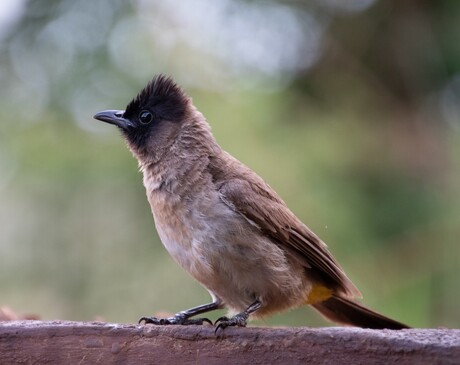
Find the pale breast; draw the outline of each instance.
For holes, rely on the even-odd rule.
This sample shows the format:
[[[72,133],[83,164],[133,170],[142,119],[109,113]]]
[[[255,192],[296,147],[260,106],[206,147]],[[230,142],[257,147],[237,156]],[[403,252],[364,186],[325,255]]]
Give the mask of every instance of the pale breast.
[[[149,194],[149,199],[156,226],[160,239],[168,252],[178,264],[196,279],[204,284],[213,271],[209,261],[209,256],[212,255],[212,243],[216,241],[215,232],[212,221],[209,217],[215,216],[211,207],[210,201],[212,194],[209,194],[205,197],[193,199],[184,199],[164,191],[156,191]]]
[[[291,306],[293,301],[301,302],[304,298],[299,298],[292,293],[308,292],[302,273],[303,268],[293,266],[283,250],[261,233],[259,228],[249,222],[222,202],[216,192],[207,192],[205,196],[197,196],[186,201],[169,193],[157,191],[149,195],[149,197],[158,233],[165,247],[174,260],[193,277],[229,307],[237,311],[243,310],[255,300],[262,300],[273,304],[272,308],[267,307],[267,311],[275,311],[287,305]]]

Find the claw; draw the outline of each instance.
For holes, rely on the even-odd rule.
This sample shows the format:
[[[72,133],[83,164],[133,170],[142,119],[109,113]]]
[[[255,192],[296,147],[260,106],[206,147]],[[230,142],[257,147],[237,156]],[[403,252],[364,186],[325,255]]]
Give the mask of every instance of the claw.
[[[218,324],[215,330],[216,335],[220,328],[222,330],[230,326],[246,327],[247,323],[247,320],[249,316],[247,313],[243,312],[238,314],[231,318],[229,318],[225,316],[218,318],[215,322],[215,324]]]
[[[214,323],[214,325],[215,325],[220,322],[225,321],[229,321],[229,318],[226,316],[221,316],[223,317],[219,317]]]

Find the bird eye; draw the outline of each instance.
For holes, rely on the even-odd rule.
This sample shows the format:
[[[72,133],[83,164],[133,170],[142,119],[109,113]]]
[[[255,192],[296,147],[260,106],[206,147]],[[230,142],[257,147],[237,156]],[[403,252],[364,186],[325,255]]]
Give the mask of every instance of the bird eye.
[[[138,117],[141,123],[143,124],[147,124],[151,122],[153,118],[153,116],[151,112],[147,110],[144,110],[140,112]]]

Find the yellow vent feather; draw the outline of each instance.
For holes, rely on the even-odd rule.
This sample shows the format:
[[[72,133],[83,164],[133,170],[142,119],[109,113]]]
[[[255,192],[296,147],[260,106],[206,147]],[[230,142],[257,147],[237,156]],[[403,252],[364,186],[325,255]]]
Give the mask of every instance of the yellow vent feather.
[[[318,303],[328,299],[332,296],[332,291],[329,289],[323,286],[317,285],[318,286],[313,286],[307,298],[306,304],[310,305]]]

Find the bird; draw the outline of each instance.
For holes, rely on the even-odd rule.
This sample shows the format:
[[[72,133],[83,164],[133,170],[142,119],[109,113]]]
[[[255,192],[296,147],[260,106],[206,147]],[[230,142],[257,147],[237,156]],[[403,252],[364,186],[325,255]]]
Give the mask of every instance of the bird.
[[[293,213],[279,195],[260,177],[248,167],[221,148],[212,133],[209,123],[194,105],[192,99],[172,77],[159,73],[130,101],[124,110],[104,110],[94,115],[95,119],[117,126],[128,147],[138,162],[157,231],[164,246],[174,261],[204,287],[210,294],[212,301],[177,313],[167,318],[144,316],[138,322],[162,325],[200,325],[209,323],[222,330],[230,326],[245,327],[250,319],[261,318],[304,305],[310,305],[327,319],[340,324],[375,329],[403,329],[409,326],[371,310],[360,303],[361,293],[347,276],[324,242]],[[220,317],[213,323],[209,319],[195,317],[219,309],[228,309],[228,315]]]

